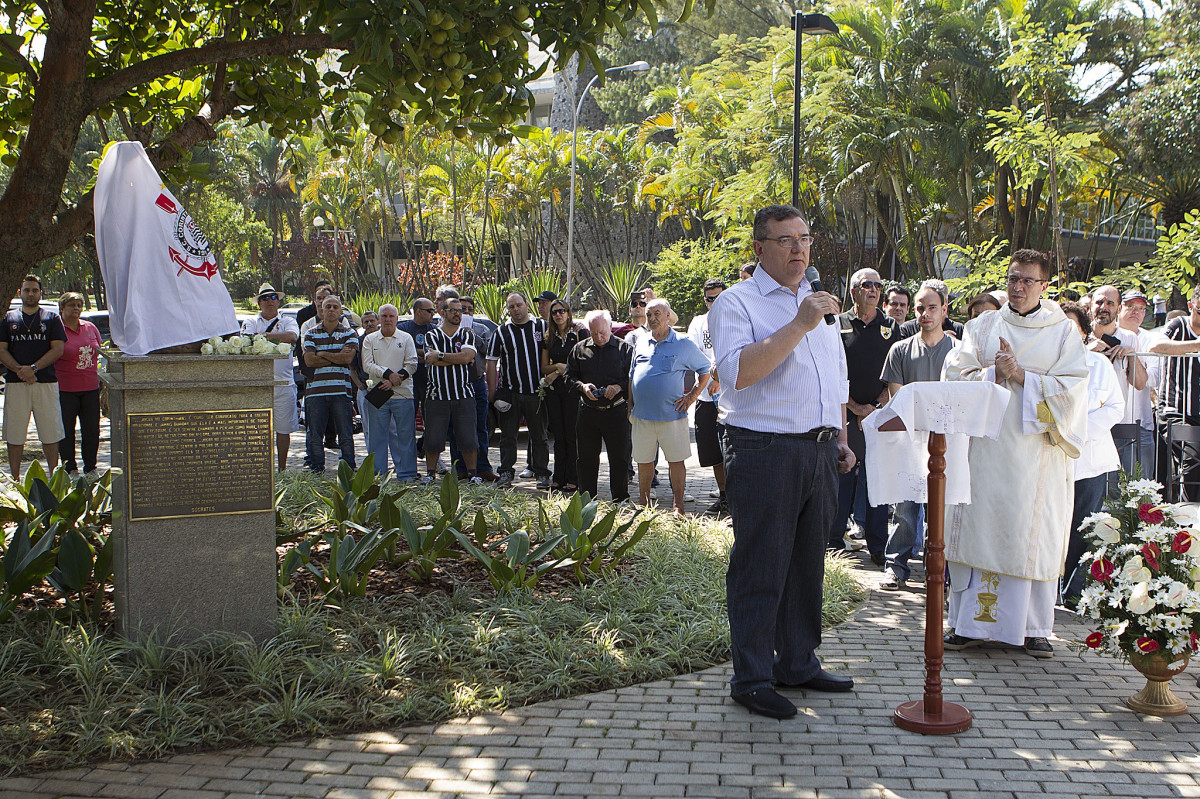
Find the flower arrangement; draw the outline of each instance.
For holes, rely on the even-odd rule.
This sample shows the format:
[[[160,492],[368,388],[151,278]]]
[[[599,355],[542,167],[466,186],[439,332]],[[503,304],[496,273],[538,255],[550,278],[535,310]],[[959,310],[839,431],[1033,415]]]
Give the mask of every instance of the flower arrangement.
[[[223,339],[217,336],[213,336],[201,346],[201,355],[272,355],[277,354],[284,355],[292,353],[292,348],[291,344],[271,342],[265,335],[259,334],[253,336],[235,335]]]
[[[1152,480],[1122,478],[1119,495],[1108,503],[1107,511],[1087,517],[1082,526],[1095,549],[1083,555],[1080,567],[1086,569],[1085,584],[1077,609],[1080,615],[1097,622],[1094,630],[1085,640],[1086,647],[1119,655],[1143,655],[1188,656],[1200,649],[1200,530],[1194,528],[1194,514],[1187,506],[1162,503],[1162,485]]]

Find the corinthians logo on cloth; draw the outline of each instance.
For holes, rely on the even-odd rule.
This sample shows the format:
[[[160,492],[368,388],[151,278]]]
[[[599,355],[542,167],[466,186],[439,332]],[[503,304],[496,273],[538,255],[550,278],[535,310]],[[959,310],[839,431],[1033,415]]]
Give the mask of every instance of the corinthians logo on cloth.
[[[181,276],[184,271],[210,280],[217,272],[217,265],[210,259],[212,248],[206,236],[187,211],[183,209],[167,193],[163,192],[158,195],[155,203],[160,210],[175,217],[172,228],[173,241],[180,248],[168,247],[172,262],[180,267],[175,276]]]

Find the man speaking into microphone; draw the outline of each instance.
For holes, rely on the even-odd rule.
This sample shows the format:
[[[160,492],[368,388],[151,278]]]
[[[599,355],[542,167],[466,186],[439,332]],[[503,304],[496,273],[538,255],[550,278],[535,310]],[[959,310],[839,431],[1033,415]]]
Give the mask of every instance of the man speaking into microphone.
[[[827,324],[824,317],[840,311],[838,299],[815,289],[807,274],[812,238],[808,224],[794,206],[772,205],[755,214],[752,245],[761,265],[752,276],[719,295],[709,315],[717,371],[721,381],[720,420],[725,426],[725,468],[734,539],[727,576],[727,600],[733,656],[732,698],[755,713],[774,718],[791,718],[797,708],[775,688],[851,691],[853,680],[824,671],[815,653],[820,641],[825,538],[836,510],[839,472],[846,473],[855,465],[844,423],[849,386],[845,355],[837,325]]]

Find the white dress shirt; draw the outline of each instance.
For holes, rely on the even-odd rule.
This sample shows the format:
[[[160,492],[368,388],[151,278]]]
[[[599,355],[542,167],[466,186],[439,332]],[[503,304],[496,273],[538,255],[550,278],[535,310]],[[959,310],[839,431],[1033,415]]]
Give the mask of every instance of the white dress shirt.
[[[828,325],[823,320],[803,337],[792,352],[775,369],[759,382],[741,389],[735,388],[743,349],[772,335],[794,318],[801,302],[814,292],[806,279],[795,293],[778,283],[760,267],[749,280],[739,282],[719,295],[707,317],[721,388],[719,399],[719,418],[722,423],[761,432],[798,434],[822,427],[841,429],[843,416],[842,406],[848,399],[849,385],[845,353],[837,325]]]

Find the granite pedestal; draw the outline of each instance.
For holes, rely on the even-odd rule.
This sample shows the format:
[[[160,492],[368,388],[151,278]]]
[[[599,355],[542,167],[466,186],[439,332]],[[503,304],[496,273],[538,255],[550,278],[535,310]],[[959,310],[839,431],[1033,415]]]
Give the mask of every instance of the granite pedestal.
[[[274,439],[271,424],[275,378],[273,356],[129,355],[106,351],[107,372],[102,376],[109,392],[111,411],[115,607],[120,631],[133,638],[151,634],[185,641],[213,632],[230,632],[261,639],[274,634],[277,604],[275,534],[273,499]]]

